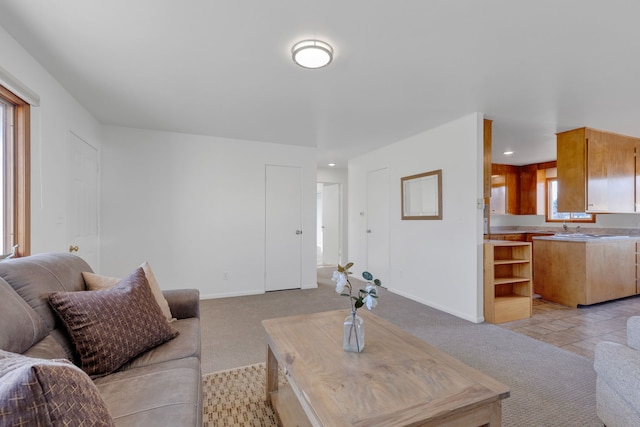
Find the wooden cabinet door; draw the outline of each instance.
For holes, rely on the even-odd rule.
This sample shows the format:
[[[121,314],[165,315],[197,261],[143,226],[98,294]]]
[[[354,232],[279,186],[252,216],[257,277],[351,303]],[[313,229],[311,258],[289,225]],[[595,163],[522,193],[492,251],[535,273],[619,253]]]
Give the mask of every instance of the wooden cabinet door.
[[[506,204],[507,189],[506,180],[506,175],[501,167],[503,165],[496,165],[492,165],[491,178],[490,177],[491,185],[490,210],[490,214],[505,214],[507,209]]]
[[[487,199],[491,197],[491,193],[492,157],[492,120],[484,119],[483,125],[483,149],[484,191],[484,198]]]
[[[558,212],[583,212],[587,205],[587,146],[585,136],[585,128],[582,128],[558,133],[556,137],[556,144],[558,168]]]
[[[640,212],[640,144],[636,144],[635,151],[635,181],[636,185],[635,202],[635,212]]]
[[[533,215],[537,214],[537,174],[538,168],[536,164],[531,165],[518,167],[519,177],[520,201],[519,206],[519,214],[524,215]]]
[[[589,129],[586,134],[587,154],[587,199],[586,212],[602,212],[633,213],[635,209],[635,147],[633,139],[619,135]]]
[[[558,208],[559,212],[626,213],[635,212],[636,196],[635,192],[636,172],[635,147],[640,145],[637,138],[586,128],[557,133]]]
[[[586,145],[585,128],[581,128],[563,132],[557,134],[557,171],[558,193],[557,206],[559,212],[583,212],[586,208]]]
[[[518,172],[516,166],[501,164],[492,164],[491,190],[490,211],[493,214],[519,214],[519,187]]]
[[[511,214],[515,215],[519,214],[519,206],[520,202],[519,200],[520,196],[519,183],[517,168],[511,165],[506,165],[506,188],[507,192],[506,197],[506,206],[507,214]]]

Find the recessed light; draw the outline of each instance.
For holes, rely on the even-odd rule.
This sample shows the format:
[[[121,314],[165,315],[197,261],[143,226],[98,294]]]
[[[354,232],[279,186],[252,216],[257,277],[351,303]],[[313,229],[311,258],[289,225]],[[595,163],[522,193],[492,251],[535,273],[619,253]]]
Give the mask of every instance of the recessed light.
[[[330,167],[334,167],[337,165],[334,163],[329,163],[328,166]]]
[[[503,154],[509,156],[507,155],[511,155],[515,152],[511,151],[504,151]]]

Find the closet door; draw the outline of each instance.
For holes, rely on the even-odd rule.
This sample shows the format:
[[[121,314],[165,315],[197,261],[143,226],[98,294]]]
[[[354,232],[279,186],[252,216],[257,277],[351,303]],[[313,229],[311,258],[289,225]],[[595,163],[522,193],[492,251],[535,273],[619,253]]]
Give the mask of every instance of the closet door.
[[[266,185],[265,264],[265,291],[301,288],[301,269],[303,232],[302,225],[302,169],[298,167],[266,165]]]
[[[367,227],[367,270],[382,281],[383,285],[388,282],[389,270],[389,246],[390,242],[389,209],[389,178],[388,169],[386,168],[369,172],[367,178],[367,209],[366,213]]]
[[[98,241],[99,237],[98,218],[98,190],[98,153],[96,149],[74,133],[69,131],[69,199],[68,238],[69,246],[67,250],[80,256],[97,272],[99,268],[98,261]]]

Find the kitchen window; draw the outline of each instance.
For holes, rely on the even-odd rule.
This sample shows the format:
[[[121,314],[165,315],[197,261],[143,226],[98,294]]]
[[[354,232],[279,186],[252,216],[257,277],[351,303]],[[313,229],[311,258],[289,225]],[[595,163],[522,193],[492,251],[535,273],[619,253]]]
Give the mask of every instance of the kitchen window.
[[[547,197],[546,198],[546,222],[580,222],[595,223],[595,214],[591,214],[583,212],[557,212],[557,198],[558,187],[557,178],[548,178],[546,188]]]
[[[0,187],[2,191],[2,197],[0,201],[0,242],[2,246],[0,253],[5,255],[11,253],[14,247],[18,245],[16,253],[21,256],[29,255],[30,251],[30,119],[30,105],[5,87],[0,85],[0,177]]]

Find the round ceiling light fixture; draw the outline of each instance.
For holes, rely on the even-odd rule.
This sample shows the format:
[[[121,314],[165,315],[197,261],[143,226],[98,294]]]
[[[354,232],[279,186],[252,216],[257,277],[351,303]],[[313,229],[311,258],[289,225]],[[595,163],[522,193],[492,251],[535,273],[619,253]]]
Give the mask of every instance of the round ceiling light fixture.
[[[292,58],[295,63],[304,68],[315,69],[324,67],[331,63],[333,56],[333,48],[328,43],[318,40],[304,40],[295,44],[292,48]]]

